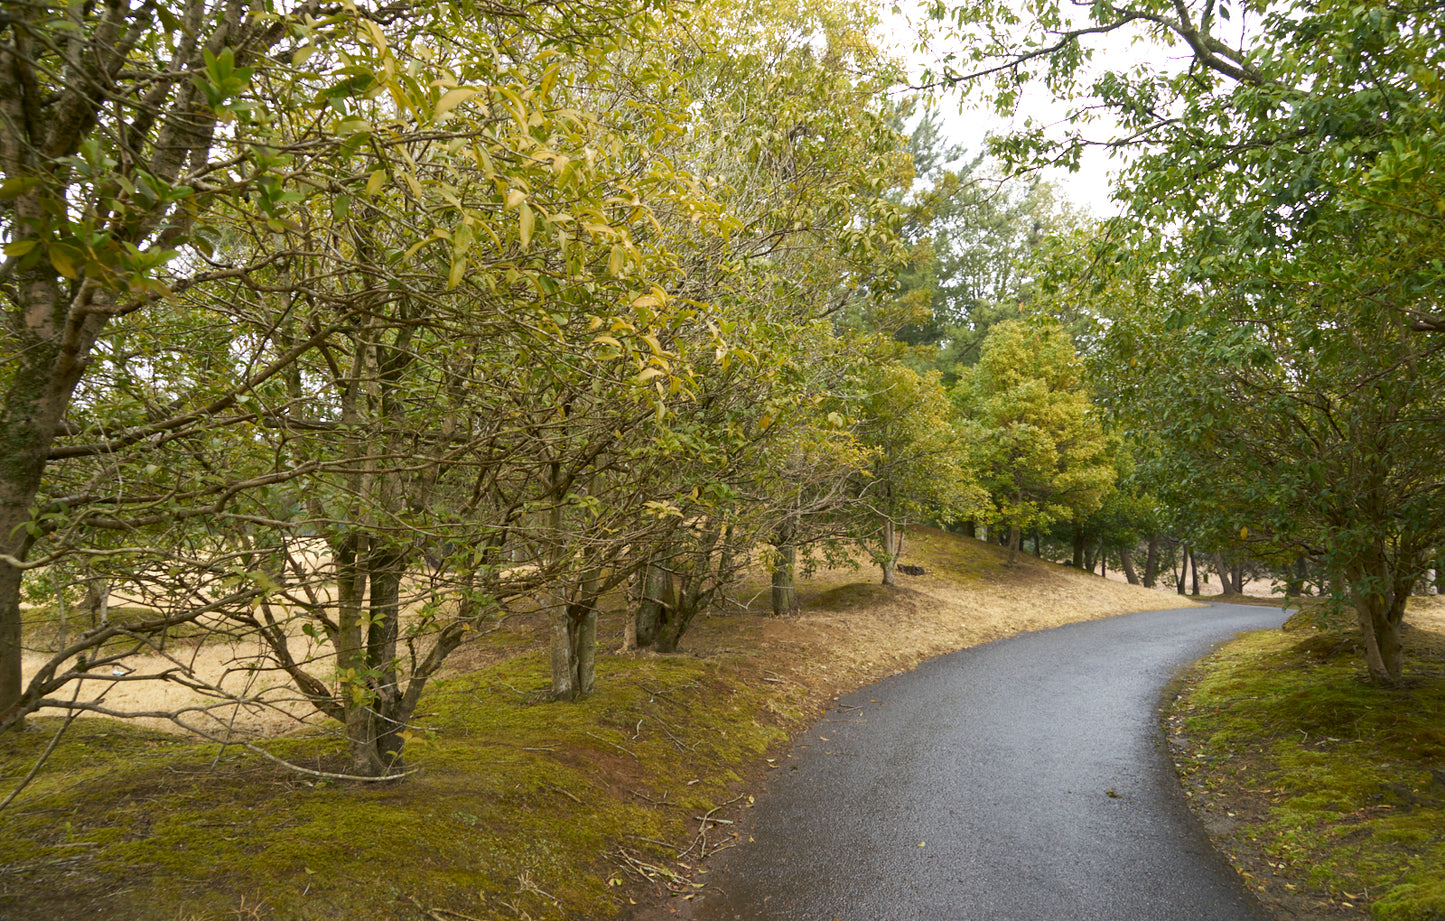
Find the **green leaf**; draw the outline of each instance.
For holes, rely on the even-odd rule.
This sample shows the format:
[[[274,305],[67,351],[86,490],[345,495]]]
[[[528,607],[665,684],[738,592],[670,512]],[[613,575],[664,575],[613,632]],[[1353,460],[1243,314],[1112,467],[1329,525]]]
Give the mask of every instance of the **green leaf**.
[[[11,200],[26,193],[39,184],[41,180],[37,177],[25,176],[13,176],[5,179],[0,185],[0,200]]]

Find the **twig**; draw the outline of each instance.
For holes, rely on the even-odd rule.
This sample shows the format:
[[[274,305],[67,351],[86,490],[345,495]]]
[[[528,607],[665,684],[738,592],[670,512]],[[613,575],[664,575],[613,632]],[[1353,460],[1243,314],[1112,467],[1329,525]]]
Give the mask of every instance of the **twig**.
[[[582,800],[572,793],[563,788],[550,784],[546,786],[550,789],[567,797],[579,805],[584,805]]]
[[[49,742],[46,748],[27,774],[21,781],[5,798],[0,804],[0,812],[8,807],[15,799],[33,780],[48,759],[64,733],[78,716],[80,711],[74,710],[68,714],[66,719]],[[76,692],[77,697],[80,690],[77,683]]]
[[[632,757],[640,763],[640,758],[632,751],[618,744],[605,739],[592,733],[588,730],[585,734],[606,744],[617,748]]]
[[[416,768],[396,774],[374,777],[322,771],[302,767],[278,757],[249,742],[240,742],[246,749],[292,771],[306,775],[326,779],[372,783],[391,782],[417,773],[420,769]]]
[[[652,879],[660,877],[678,885],[684,885],[688,882],[686,878],[676,872],[660,866],[644,862],[634,857],[625,850],[619,849],[618,854],[632,870],[647,879]]]
[[[707,855],[706,831],[709,824],[727,820],[716,820],[712,818],[715,813],[728,806],[741,800],[746,794],[739,794],[738,796],[715,807],[700,818],[700,827],[697,835],[687,849],[679,853],[678,858],[680,859],[690,853],[700,842],[699,860],[705,859]]]
[[[677,850],[676,845],[656,839],[639,835],[625,833],[625,837],[635,840],[667,848],[674,851]]]
[[[668,802],[667,797],[669,794],[665,791],[662,800],[654,799],[638,791],[633,790],[629,791],[632,795],[645,800],[656,805],[663,806],[668,806],[677,805]]]
[[[638,687],[651,696],[662,700],[687,712],[688,708],[685,705],[673,699],[664,693],[639,683]]]
[[[408,900],[412,902],[416,907],[425,913],[440,921],[445,921],[439,917],[443,914],[468,921],[483,921],[480,919],[449,909],[432,906],[424,906],[413,896],[408,896]]]

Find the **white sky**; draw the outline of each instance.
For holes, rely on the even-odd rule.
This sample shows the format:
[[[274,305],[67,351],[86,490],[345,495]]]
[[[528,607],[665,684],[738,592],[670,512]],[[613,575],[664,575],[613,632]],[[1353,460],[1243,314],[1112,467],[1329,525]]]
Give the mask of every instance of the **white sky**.
[[[1024,94],[1013,119],[1004,120],[985,107],[970,101],[961,106],[957,93],[942,99],[939,107],[950,142],[964,146],[972,153],[982,151],[986,134],[1005,134],[1015,127],[1022,128],[1026,118],[1046,125],[1062,122],[1069,105],[1036,88]],[[1068,199],[1102,217],[1119,214],[1119,206],[1109,198],[1113,175],[1122,163],[1099,147],[1085,151],[1079,172],[1056,169],[1045,170],[1042,175],[1054,183]],[[917,40],[906,17],[891,13],[892,0],[878,0],[885,41],[891,41],[895,52],[921,70],[924,58],[912,50]],[[1130,37],[1119,35],[1097,39],[1113,66],[1118,66],[1121,56],[1133,62],[1168,53],[1160,47],[1134,43]],[[1108,136],[1111,126],[1106,120],[1098,120],[1090,128],[1093,137]]]

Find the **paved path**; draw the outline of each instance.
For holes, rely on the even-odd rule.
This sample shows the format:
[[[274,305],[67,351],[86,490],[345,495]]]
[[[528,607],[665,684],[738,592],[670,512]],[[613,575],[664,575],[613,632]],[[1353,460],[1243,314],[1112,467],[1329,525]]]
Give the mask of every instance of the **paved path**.
[[[1128,615],[1019,636],[944,657],[851,694],[802,738],[758,799],[753,842],[727,852],[705,895],[690,914],[702,921],[1240,921],[1266,917],[1187,811],[1158,729],[1160,694],[1177,669],[1236,633],[1281,624],[1282,612],[1265,607],[1216,606]]]

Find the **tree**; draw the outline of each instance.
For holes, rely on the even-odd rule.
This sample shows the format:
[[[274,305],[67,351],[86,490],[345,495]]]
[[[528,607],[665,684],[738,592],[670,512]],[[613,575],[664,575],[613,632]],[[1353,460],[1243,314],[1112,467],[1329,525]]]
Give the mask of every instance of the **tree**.
[[[677,165],[704,179],[729,232],[699,246],[692,213],[664,216],[661,226],[670,246],[683,255],[684,274],[676,289],[731,348],[714,363],[700,360],[694,385],[668,403],[690,453],[677,455],[674,478],[655,485],[682,525],[646,550],[649,574],[641,580],[637,641],[674,645],[699,605],[721,594],[759,543],[767,542],[781,610],[790,609],[792,564],[798,550],[835,533],[838,524],[829,517],[844,500],[856,453],[848,438],[820,409],[858,368],[877,361],[871,331],[891,323],[895,272],[908,256],[900,238],[902,212],[892,195],[912,178],[901,137],[890,125],[881,92],[895,80],[896,68],[866,37],[875,15],[864,3],[780,3],[742,8],[724,3],[701,4],[664,42],[692,107],[671,151]],[[664,339],[663,346],[683,354],[703,344]]]
[[[533,401],[557,392],[557,377],[609,382],[614,432],[646,417],[658,384],[629,361],[652,355],[650,325],[613,330],[622,349],[577,368],[604,316],[634,313],[651,290],[653,259],[634,243],[633,227],[648,220],[639,196],[691,195],[669,176],[631,178],[636,163],[596,117],[577,107],[587,68],[647,21],[645,5],[518,15],[490,7],[508,49],[481,55],[470,8],[353,10],[313,23],[314,7],[254,18],[243,5],[192,3],[178,15],[144,6],[44,11],[6,23],[5,184],[10,320],[5,339],[6,490],[0,510],[10,551],[0,564],[0,717],[7,727],[38,707],[65,706],[60,689],[119,653],[95,653],[122,634],[143,647],[180,623],[219,617],[257,632],[306,698],[345,725],[355,774],[383,773],[400,747],[398,734],[428,678],[465,634],[534,584],[506,573],[518,529],[548,501],[585,504],[585,492],[538,496],[528,429],[506,403],[514,369],[535,359],[554,372]],[[107,624],[61,650],[20,690],[20,574],[77,559],[129,581],[152,615],[143,623]],[[440,547],[461,576],[406,609],[400,590],[423,556]],[[597,443],[542,425],[548,445],[579,452],[578,469],[608,456]],[[296,656],[298,621],[309,639],[335,651],[334,673],[313,650]],[[320,536],[330,551],[319,563],[299,543]],[[194,682],[181,666],[164,675]]]
[[[288,27],[318,14],[318,4],[302,3],[289,14],[254,18],[244,3],[194,0],[175,9],[116,2],[98,7],[29,5],[6,18],[3,29],[0,146],[6,250],[4,293],[8,303],[0,375],[0,427],[5,432],[0,448],[0,722],[9,726],[24,715],[21,697],[21,588],[25,572],[59,558],[29,559],[37,540],[56,530],[74,500],[41,492],[50,462],[87,454],[87,441],[111,450],[152,437],[171,437],[198,417],[195,411],[77,431],[65,420],[99,339],[109,324],[153,310],[167,298],[247,270],[247,265],[218,268],[202,258],[178,258],[181,252],[211,252],[209,220],[231,202],[254,194],[264,200],[283,162],[273,157],[260,94],[245,95],[257,68],[290,57],[303,42],[328,43],[350,33],[350,22],[333,21],[303,38]],[[234,406],[234,394],[198,414],[211,415]],[[76,442],[57,449],[61,437]]]
[[[1041,246],[1078,223],[1078,217],[1046,182],[1010,178],[992,173],[990,161],[982,154],[967,158],[963,149],[946,146],[940,134],[937,110],[925,110],[908,138],[918,177],[913,192],[902,201],[908,206],[909,223],[906,232],[920,252],[915,264],[901,276],[901,298],[922,298],[927,309],[927,319],[902,326],[895,335],[900,342],[925,347],[915,365],[937,367],[949,381],[960,365],[969,366],[977,362],[981,344],[993,324],[1017,317],[1033,299],[1033,276]]]
[[[1411,330],[1392,299],[1335,301],[1329,286],[1298,283],[1254,286],[1247,298],[1230,289],[1200,290],[1162,272],[1156,279],[1133,279],[1112,289],[1115,319],[1106,339],[1114,392],[1129,420],[1158,434],[1163,447],[1154,476],[1181,510],[1206,530],[1228,534],[1256,555],[1287,565],[1301,558],[1320,560],[1333,584],[1354,605],[1361,624],[1369,673],[1380,683],[1399,684],[1403,671],[1400,626],[1407,596],[1429,567],[1434,547],[1445,537],[1445,468],[1440,458],[1442,394],[1445,390],[1445,345]],[[1310,273],[1324,277],[1359,254],[1305,245],[1276,258],[1317,262]]]
[[[873,530],[877,536],[865,542],[871,557],[881,569],[883,585],[894,585],[897,565],[909,524],[920,519],[946,523],[960,517],[973,517],[986,499],[974,481],[962,440],[952,421],[952,406],[936,372],[923,376],[896,362],[871,371],[862,379],[863,395],[858,402],[855,436],[867,452],[856,487],[859,504],[876,523],[860,525],[860,530]]]
[[[1015,563],[1024,532],[1050,527],[1054,522],[1080,520],[1099,508],[1114,485],[1115,471],[1098,418],[1083,387],[1081,363],[1065,330],[1053,321],[1034,319],[1026,321],[1008,321],[995,326],[985,341],[979,363],[960,377],[955,396],[966,419],[972,464],[995,505],[990,517],[1009,529],[1010,566]]]

